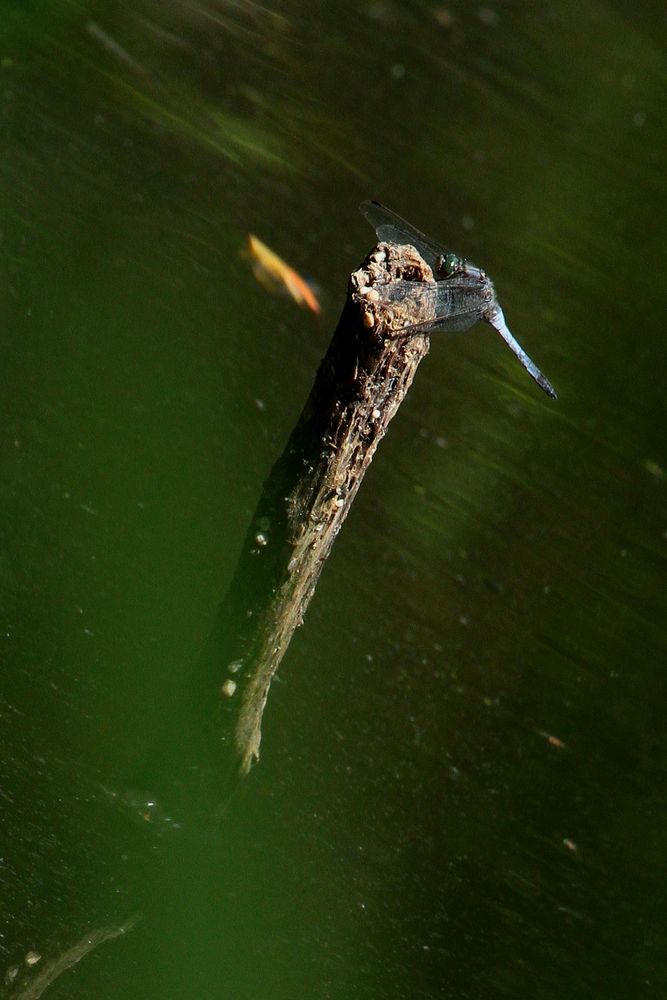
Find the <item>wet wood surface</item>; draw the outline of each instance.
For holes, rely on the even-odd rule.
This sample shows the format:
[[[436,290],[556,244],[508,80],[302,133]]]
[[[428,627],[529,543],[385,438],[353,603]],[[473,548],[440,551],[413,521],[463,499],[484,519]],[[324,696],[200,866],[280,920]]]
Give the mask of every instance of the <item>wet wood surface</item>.
[[[245,540],[240,560],[209,644],[208,659],[224,720],[221,730],[239,775],[246,774],[260,753],[262,718],[272,682],[296,628],[300,626],[334,541],[348,513],[378,445],[410,387],[419,364],[429,350],[428,336],[400,336],[403,327],[429,319],[425,295],[393,306],[391,311],[379,306],[375,286],[396,280],[433,281],[432,271],[412,247],[380,244],[351,276],[346,304],[305,406],[284,451],[268,477]]]

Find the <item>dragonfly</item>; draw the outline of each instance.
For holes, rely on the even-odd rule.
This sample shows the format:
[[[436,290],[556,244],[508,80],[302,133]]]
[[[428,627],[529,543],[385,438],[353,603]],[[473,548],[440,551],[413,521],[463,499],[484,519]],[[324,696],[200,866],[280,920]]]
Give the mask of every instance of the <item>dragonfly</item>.
[[[376,285],[382,304],[388,306],[407,299],[421,298],[433,314],[433,319],[405,327],[401,335],[425,334],[439,330],[452,331],[468,330],[479,321],[487,322],[502,338],[537,384],[554,400],[558,396],[551,384],[525,352],[510,332],[492,282],[483,271],[449,249],[426,236],[391,210],[378,202],[369,200],[361,203],[360,211],[374,228],[379,240],[388,243],[413,246],[432,269],[435,284],[401,280],[388,282],[386,286]]]

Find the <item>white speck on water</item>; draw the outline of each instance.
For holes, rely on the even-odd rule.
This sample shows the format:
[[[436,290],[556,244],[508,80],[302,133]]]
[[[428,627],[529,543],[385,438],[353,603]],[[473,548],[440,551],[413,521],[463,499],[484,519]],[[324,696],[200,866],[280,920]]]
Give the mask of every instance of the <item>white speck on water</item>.
[[[232,698],[236,690],[237,686],[236,682],[230,679],[224,681],[221,687],[221,692],[225,697]]]
[[[486,7],[483,7],[478,10],[478,18],[483,24],[489,27],[495,27],[499,22],[499,16],[497,12],[490,8]]]
[[[473,218],[468,215],[464,215],[461,220],[462,227],[468,231],[475,227],[475,222]]]
[[[243,664],[242,658],[229,662],[227,669],[229,673],[235,674],[241,671]]]
[[[254,402],[258,410],[263,411],[264,411],[265,407],[265,404],[263,400],[259,399],[255,399]]]
[[[30,950],[25,956],[24,960],[25,964],[30,967],[35,965],[41,960],[42,956],[34,950]]]
[[[258,532],[255,536],[255,543],[261,547],[265,547],[268,543],[268,536],[262,532]]]
[[[662,466],[657,462],[651,459],[647,459],[642,463],[646,471],[657,479],[662,480],[667,479],[667,474]]]
[[[404,65],[400,63],[396,63],[392,65],[391,70],[392,77],[395,79],[403,79],[406,73],[406,69]]]

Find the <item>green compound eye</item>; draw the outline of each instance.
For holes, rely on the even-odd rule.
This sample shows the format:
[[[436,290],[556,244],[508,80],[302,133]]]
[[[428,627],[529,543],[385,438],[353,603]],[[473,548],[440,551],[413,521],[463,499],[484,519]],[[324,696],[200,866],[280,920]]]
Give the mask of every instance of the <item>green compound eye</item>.
[[[438,259],[438,272],[445,277],[449,277],[463,269],[465,265],[464,259],[453,253],[449,252]]]

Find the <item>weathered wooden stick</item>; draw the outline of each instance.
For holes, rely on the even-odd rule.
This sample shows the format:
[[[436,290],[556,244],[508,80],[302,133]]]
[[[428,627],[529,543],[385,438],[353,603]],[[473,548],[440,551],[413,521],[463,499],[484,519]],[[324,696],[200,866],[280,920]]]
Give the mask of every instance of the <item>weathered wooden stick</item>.
[[[380,441],[409,388],[419,364],[430,348],[428,336],[396,336],[403,327],[430,319],[426,296],[419,296],[386,309],[380,308],[374,286],[399,279],[432,283],[432,272],[413,247],[381,243],[351,276],[347,301],[306,405],[284,451],[270,473],[251,524],[230,589],[221,607],[207,657],[225,716],[222,735],[236,762],[238,774],[245,774],[259,757],[262,718],[271,683],[296,628],[301,624],[326,559]]]

